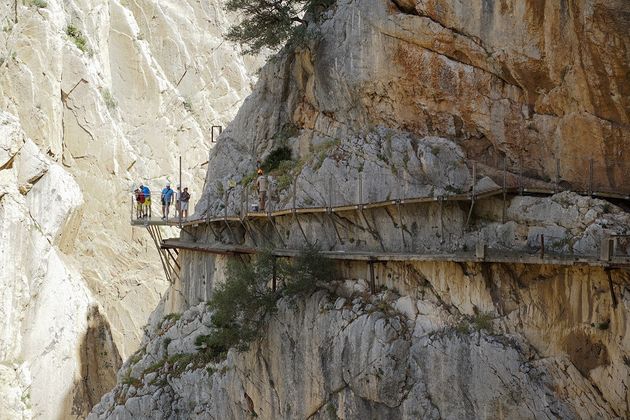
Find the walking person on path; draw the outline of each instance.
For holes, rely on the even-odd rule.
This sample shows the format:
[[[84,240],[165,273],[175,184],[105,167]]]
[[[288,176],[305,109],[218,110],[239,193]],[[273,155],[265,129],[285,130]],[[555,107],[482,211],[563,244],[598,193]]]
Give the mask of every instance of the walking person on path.
[[[161,200],[163,216],[162,219],[168,221],[168,218],[170,206],[173,202],[174,196],[174,191],[170,187],[170,183],[167,183],[165,188],[161,191]]]
[[[181,194],[181,196],[180,211],[183,219],[186,219],[188,216],[188,211],[190,196],[190,194],[187,187],[186,186]]]
[[[268,181],[261,168],[257,170],[258,176],[256,183],[256,187],[258,192],[259,198],[259,210],[264,212],[265,208],[267,195]]]

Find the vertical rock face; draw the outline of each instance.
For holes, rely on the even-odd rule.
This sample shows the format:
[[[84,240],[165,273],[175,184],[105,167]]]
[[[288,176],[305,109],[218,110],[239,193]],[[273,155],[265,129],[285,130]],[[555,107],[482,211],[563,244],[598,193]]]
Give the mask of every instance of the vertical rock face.
[[[328,206],[333,200],[326,189],[332,179],[342,200],[354,202],[359,178],[363,180],[360,200],[390,200],[402,185],[409,195],[441,196],[468,191],[476,183],[464,161],[474,159],[491,175],[505,160],[524,169],[526,176],[545,183],[554,175],[560,157],[560,179],[574,186],[584,185],[586,159],[593,159],[597,181],[611,188],[624,188],[626,167],[618,161],[628,158],[630,105],[627,92],[629,32],[627,5],[623,1],[435,0],[339,0],[309,27],[316,35],[307,49],[283,52],[263,69],[259,83],[211,154],[203,199],[195,211],[199,216],[239,210],[239,198],[255,199],[246,191],[256,162],[280,147],[290,147],[294,160],[274,174],[273,206],[291,207],[289,188],[296,176],[297,206]],[[182,250],[180,261],[183,284],[175,285],[157,312],[142,348],[120,370],[116,387],[92,410],[91,419],[172,418],[402,418],[625,418],[630,414],[629,279],[626,271],[576,265],[469,262],[390,262],[374,267],[377,293],[368,292],[365,262],[338,262],[338,279],[301,302],[281,301],[260,337],[247,351],[230,350],[225,361],[209,363],[204,348],[195,346],[195,337],[212,332],[211,314],[205,305],[215,283],[224,281],[227,257]],[[276,236],[293,249],[306,238],[340,252],[361,249],[446,253],[472,247],[482,239],[497,249],[527,251],[543,232],[563,254],[592,255],[605,232],[628,233],[628,212],[609,203],[565,191],[552,197],[513,197],[505,201],[484,199],[473,208],[438,203],[404,209],[394,217],[388,210],[375,210],[368,216],[343,215],[341,228],[327,228],[323,216],[300,215],[301,227],[278,216],[270,227],[253,222],[248,234],[272,242]],[[201,226],[184,235],[187,241],[212,242],[221,234]],[[165,316],[167,306],[183,313]]]
[[[89,419],[176,418],[280,418],[353,419],[372,418],[429,419],[452,418],[617,418],[627,416],[628,370],[622,357],[627,350],[627,306],[614,308],[609,293],[593,295],[592,290],[607,284],[603,270],[593,270],[587,279],[581,268],[563,270],[548,265],[535,268],[513,265],[437,263],[411,263],[382,266],[377,273],[378,285],[396,289],[370,295],[366,282],[359,277],[366,267],[345,274],[353,280],[329,283],[326,291],[319,291],[301,302],[282,300],[258,339],[247,352],[230,351],[225,361],[207,364],[202,350],[194,345],[196,337],[211,332],[211,315],[204,304],[190,307],[178,317],[164,317],[148,335],[145,344],[121,369],[117,386],[95,407]],[[629,295],[623,288],[619,298],[627,305]],[[611,322],[605,329],[593,325],[607,319]],[[515,300],[519,304],[504,308]]]
[[[259,59],[241,59],[237,48],[222,41],[221,35],[232,19],[224,14],[220,2],[174,1],[61,0],[17,1],[0,3],[0,196],[1,228],[0,257],[4,268],[0,276],[2,307],[0,354],[0,411],[12,417],[59,418],[82,417],[111,385],[121,360],[137,347],[144,324],[166,287],[151,241],[141,230],[133,231],[128,225],[131,187],[143,181],[156,190],[168,180],[176,182],[178,157],[182,155],[183,183],[192,190],[193,200],[200,195],[210,143],[211,125],[225,125],[234,115],[241,101],[250,91]]]
[[[284,54],[262,72],[258,88],[246,102],[210,161],[205,193],[208,198],[197,211],[215,211],[219,207],[217,179],[227,186],[227,177],[237,181],[251,172],[256,160],[264,157],[282,141],[287,143],[304,159],[313,153],[313,146],[337,139],[363,138],[376,127],[387,127],[420,139],[430,136],[443,137],[460,145],[468,158],[501,169],[505,158],[509,167],[521,167],[526,175],[542,180],[558,178],[586,190],[589,159],[593,159],[595,183],[614,190],[625,186],[630,139],[630,109],[627,76],[630,66],[627,52],[630,48],[630,19],[625,1],[586,0],[582,1],[469,1],[439,0],[392,2],[384,0],[337,1],[311,28],[318,35],[308,49]],[[343,148],[341,152],[360,155],[360,151]],[[346,165],[343,153],[335,159]]]

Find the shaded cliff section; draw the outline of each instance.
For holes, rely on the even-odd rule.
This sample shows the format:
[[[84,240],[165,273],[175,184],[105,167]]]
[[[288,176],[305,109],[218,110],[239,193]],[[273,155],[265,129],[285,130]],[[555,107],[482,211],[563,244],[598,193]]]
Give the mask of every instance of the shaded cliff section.
[[[92,306],[87,315],[87,329],[79,348],[80,374],[80,380],[75,383],[75,388],[68,394],[66,406],[71,406],[70,413],[78,418],[83,418],[100,399],[104,395],[116,385],[116,373],[122,365],[122,360],[112,336],[109,323],[101,313],[97,306]]]

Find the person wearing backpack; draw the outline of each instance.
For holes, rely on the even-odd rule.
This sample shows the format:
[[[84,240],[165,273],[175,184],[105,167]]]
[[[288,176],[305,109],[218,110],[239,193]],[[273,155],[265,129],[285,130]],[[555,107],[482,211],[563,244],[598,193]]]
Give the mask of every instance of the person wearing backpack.
[[[141,184],[140,189],[143,193],[144,194],[143,217],[147,218],[145,217],[151,218],[151,192],[148,186],[145,186]]]
[[[161,191],[161,200],[163,215],[162,220],[168,221],[169,212],[170,206],[173,202],[174,196],[174,191],[170,187],[170,183],[167,183],[165,188]]]
[[[145,198],[144,193],[140,188],[136,188],[134,192],[136,203],[136,219],[139,219],[143,217],[144,211],[144,206]]]
[[[181,194],[180,199],[180,214],[183,219],[186,219],[188,216],[188,210],[190,197],[190,193],[188,192],[188,188],[186,187]]]

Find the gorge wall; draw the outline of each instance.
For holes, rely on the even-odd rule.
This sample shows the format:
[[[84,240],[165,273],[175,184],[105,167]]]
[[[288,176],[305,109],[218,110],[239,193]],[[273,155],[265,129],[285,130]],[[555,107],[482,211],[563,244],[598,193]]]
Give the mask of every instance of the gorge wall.
[[[271,208],[291,208],[294,179],[297,207],[386,200],[403,195],[441,197],[470,191],[473,185],[496,186],[505,161],[512,177],[518,167],[530,181],[544,184],[556,178],[560,185],[584,190],[591,158],[597,185],[624,189],[630,143],[628,88],[630,33],[630,12],[625,1],[447,0],[338,0],[308,25],[312,37],[307,47],[282,52],[262,70],[258,84],[211,153],[203,198],[194,211],[199,218],[242,211],[242,204],[256,202],[251,183],[256,164],[284,145],[292,149],[293,158],[272,171]],[[210,332],[212,315],[205,304],[215,284],[223,281],[228,257],[184,251],[180,255],[182,282],[171,287],[153,315],[142,348],[122,365],[115,388],[95,407],[89,418],[399,418],[621,418],[629,416],[630,282],[627,270],[610,270],[586,265],[564,266],[551,264],[423,262],[391,263],[376,266],[377,294],[367,291],[368,268],[364,263],[338,263],[336,279],[303,302],[280,301],[278,310],[249,351],[230,351],[225,362],[205,362],[194,338]],[[364,217],[343,215],[342,242],[325,216],[303,217],[304,235],[325,249],[449,253],[470,248],[481,240],[498,250],[531,253],[541,233],[552,239],[554,251],[577,257],[598,255],[600,241],[608,234],[629,234],[628,208],[566,191],[551,197],[508,197],[506,221],[502,221],[501,200],[480,201],[467,224],[468,206],[455,204],[406,207],[401,217],[379,209]],[[277,218],[277,229],[262,221],[248,233],[236,226],[237,239],[254,246],[252,235],[278,246],[303,244],[301,230],[289,219]],[[205,243],[230,242],[228,229],[214,232],[202,225],[182,234],[183,239]],[[476,179],[469,166],[472,159],[479,165]],[[360,178],[364,196],[356,198]],[[627,244],[617,251],[630,256]]]
[[[222,34],[232,18],[225,14],[219,1],[89,0],[8,0],[0,3],[0,226],[0,257],[3,268],[0,278],[1,319],[0,364],[0,418],[81,418],[115,384],[115,373],[124,358],[137,349],[147,318],[168,286],[148,234],[129,227],[131,187],[142,182],[157,190],[168,180],[176,182],[178,157],[182,155],[184,184],[190,187],[194,200],[199,197],[210,144],[211,125],[226,125],[252,88],[260,58],[241,58],[237,47],[223,41]]]

